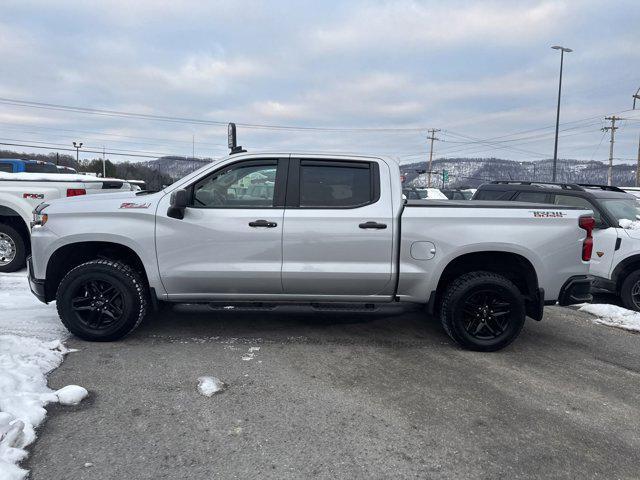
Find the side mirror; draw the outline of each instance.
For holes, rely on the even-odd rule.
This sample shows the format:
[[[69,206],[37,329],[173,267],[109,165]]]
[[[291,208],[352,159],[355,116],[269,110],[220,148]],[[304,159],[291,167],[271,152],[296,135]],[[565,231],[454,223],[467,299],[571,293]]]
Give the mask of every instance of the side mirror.
[[[187,191],[183,189],[175,190],[171,195],[170,200],[170,205],[167,211],[167,216],[178,219],[184,219],[184,212],[187,206],[188,202],[188,195]]]

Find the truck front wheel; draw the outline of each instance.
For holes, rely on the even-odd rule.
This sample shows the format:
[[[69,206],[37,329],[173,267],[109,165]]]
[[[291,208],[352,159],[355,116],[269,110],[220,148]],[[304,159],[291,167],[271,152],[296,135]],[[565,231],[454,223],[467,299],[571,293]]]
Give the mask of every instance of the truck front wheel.
[[[503,276],[495,273],[479,271],[464,274],[450,283],[446,289],[441,304],[441,321],[444,328],[451,338],[464,348],[480,351],[497,351],[509,345],[519,334],[525,322],[525,309],[524,300],[518,288],[509,280]]]
[[[146,313],[148,303],[146,286],[140,275],[129,266],[120,262],[108,260],[92,260],[76,267],[69,271],[59,285],[56,297],[57,309],[62,322],[71,333],[85,340],[94,341],[112,341],[122,338],[134,330],[142,321]]]
[[[4,224],[0,224],[0,272],[13,272],[19,270],[25,266],[26,258],[26,253],[25,242],[21,234],[14,227]]]

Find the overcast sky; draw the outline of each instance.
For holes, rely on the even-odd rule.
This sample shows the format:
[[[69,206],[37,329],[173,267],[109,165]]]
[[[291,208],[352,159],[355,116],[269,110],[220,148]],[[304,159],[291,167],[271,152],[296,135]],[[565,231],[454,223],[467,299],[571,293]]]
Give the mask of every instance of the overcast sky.
[[[640,111],[630,112],[633,94],[640,86],[640,1],[352,1],[178,1],[174,0],[54,1],[4,0],[0,20],[0,98],[227,122],[291,126],[407,129],[390,131],[301,131],[239,128],[240,143],[252,150],[266,149],[343,151],[392,154],[404,161],[425,158],[427,128],[441,128],[436,156],[498,157],[525,160],[552,157],[559,60],[559,53],[549,47],[557,43],[575,49],[565,57],[559,157],[604,160],[608,157],[608,138],[600,131],[606,114],[616,113],[631,120],[620,122],[615,158],[635,159],[640,128]],[[74,139],[106,150],[191,155],[193,136],[196,156],[220,156],[226,153],[226,128],[218,126],[163,122],[0,105],[0,142],[69,146]],[[488,144],[473,141],[505,136]]]

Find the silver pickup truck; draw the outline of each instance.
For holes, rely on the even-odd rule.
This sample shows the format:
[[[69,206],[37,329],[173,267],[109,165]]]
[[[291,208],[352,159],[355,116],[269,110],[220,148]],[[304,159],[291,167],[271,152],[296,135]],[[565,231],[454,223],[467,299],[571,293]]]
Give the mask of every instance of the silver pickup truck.
[[[206,166],[157,193],[131,192],[57,200],[36,208],[32,238],[32,257],[27,261],[32,292],[43,302],[56,301],[61,320],[72,333],[86,340],[113,341],[131,332],[144,318],[148,310],[173,302],[207,303],[220,308],[275,308],[286,303],[302,304],[315,309],[372,311],[396,303],[423,304],[427,313],[439,317],[446,332],[463,347],[485,351],[501,349],[517,338],[527,316],[540,321],[544,304],[582,302],[590,300],[588,272],[594,221],[589,210],[536,204],[437,200],[404,200],[399,167],[393,160],[377,157],[312,154],[235,154]]]

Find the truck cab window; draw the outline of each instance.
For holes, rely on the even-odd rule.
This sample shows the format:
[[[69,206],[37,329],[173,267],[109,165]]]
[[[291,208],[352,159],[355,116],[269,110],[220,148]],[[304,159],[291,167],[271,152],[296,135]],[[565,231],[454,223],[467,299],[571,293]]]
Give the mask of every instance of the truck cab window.
[[[258,164],[254,162],[242,163],[228,167],[214,173],[194,184],[192,206],[203,208],[267,208],[273,206],[275,181],[277,166],[277,161]]]
[[[373,196],[373,189],[370,163],[351,162],[353,166],[349,166],[342,163],[338,166],[334,166],[329,163],[310,162],[302,161],[300,165],[300,207],[317,207],[338,208],[362,206],[372,202]]]

